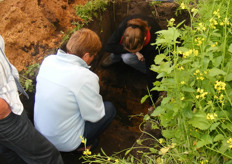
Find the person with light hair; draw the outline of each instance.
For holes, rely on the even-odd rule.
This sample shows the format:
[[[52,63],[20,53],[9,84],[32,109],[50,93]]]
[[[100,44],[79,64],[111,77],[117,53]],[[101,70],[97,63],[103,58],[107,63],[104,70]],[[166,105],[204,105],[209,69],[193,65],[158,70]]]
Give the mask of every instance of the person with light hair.
[[[89,70],[89,66],[102,47],[101,42],[97,34],[91,30],[84,28],[77,31],[71,36],[66,45],[66,50],[59,49],[55,55],[51,55],[45,58],[41,65],[37,78],[34,111],[34,121],[36,129],[42,133],[46,138],[54,144],[59,151],[66,152],[70,152],[78,150],[81,150],[82,137],[87,139],[87,145],[90,149],[100,135],[109,125],[112,121],[116,113],[115,108],[111,102],[103,102],[103,97],[98,93],[100,92],[99,79],[96,74]]]

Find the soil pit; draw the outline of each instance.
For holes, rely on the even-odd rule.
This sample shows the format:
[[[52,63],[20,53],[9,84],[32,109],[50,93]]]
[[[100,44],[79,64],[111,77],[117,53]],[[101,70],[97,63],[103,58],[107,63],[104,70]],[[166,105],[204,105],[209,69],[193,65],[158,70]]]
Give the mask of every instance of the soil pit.
[[[1,35],[5,38],[6,44],[6,53],[12,64],[16,66],[19,71],[36,62],[41,62],[43,58],[56,50],[61,42],[63,35],[62,31],[66,31],[73,28],[72,21],[80,21],[80,17],[76,16],[73,7],[78,4],[85,4],[88,0],[71,0],[73,1],[53,0],[48,1],[40,0],[8,0],[0,3],[0,17],[1,21],[0,30]],[[93,63],[91,68],[99,77],[101,91],[104,101],[111,101],[116,106],[117,112],[117,116],[108,129],[104,132],[100,138],[100,143],[93,153],[98,153],[102,147],[107,155],[123,150],[132,146],[141,135],[139,125],[142,121],[143,117],[140,116],[134,117],[129,116],[142,115],[147,114],[148,103],[140,104],[141,98],[147,94],[146,85],[146,76],[131,68],[121,62],[105,69],[100,66],[101,61],[108,55],[102,50]],[[188,16],[184,13],[176,18],[175,13],[178,5],[174,3],[161,3],[151,7],[147,1],[141,0],[136,0],[124,1],[118,0],[118,2],[111,4],[105,12],[100,15],[101,19],[95,18],[87,27],[98,33],[104,46],[107,40],[122,20],[127,16],[139,13],[155,17],[164,30],[167,26],[167,20],[174,17],[178,23]],[[33,120],[33,114],[34,94],[31,92],[29,101],[22,97],[24,105],[30,119]],[[79,159],[79,155],[71,153],[61,153],[66,164],[82,163]],[[159,136],[160,132],[153,134]]]

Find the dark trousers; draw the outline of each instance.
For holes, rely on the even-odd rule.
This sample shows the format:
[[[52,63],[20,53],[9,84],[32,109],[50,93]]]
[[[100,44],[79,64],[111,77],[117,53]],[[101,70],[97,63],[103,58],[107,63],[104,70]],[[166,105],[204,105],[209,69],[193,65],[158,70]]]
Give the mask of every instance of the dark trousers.
[[[113,104],[112,103],[107,101],[108,102],[104,102],[105,108],[105,116],[100,120],[99,121],[94,123],[86,121],[85,124],[85,128],[83,136],[87,139],[87,145],[90,145],[95,139],[99,137],[99,135],[103,133],[104,131],[109,125],[112,121],[116,114],[116,110]]]
[[[26,113],[24,111],[21,115],[17,115],[11,112],[11,114],[5,118],[0,120],[0,152],[2,156],[8,163],[13,164],[29,163],[30,164],[63,164],[62,158],[58,150],[43,136],[36,130],[31,122],[28,118]]]

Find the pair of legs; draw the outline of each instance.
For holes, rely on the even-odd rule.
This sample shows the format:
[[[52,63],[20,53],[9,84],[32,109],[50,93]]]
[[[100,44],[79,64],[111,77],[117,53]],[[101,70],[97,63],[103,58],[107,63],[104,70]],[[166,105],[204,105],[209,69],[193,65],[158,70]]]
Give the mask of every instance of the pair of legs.
[[[85,128],[83,136],[87,139],[87,145],[91,145],[94,141],[94,140],[100,136],[109,125],[112,121],[114,118],[116,114],[116,110],[114,106],[111,102],[106,101],[105,103],[104,101],[105,111],[105,115],[102,119],[97,122],[93,123],[88,121],[85,122]],[[82,146],[83,145],[79,146],[82,147]]]
[[[23,164],[27,163],[34,164],[63,164],[62,158],[58,150],[43,136],[36,130],[31,122],[28,118],[24,110],[21,115],[17,115],[12,112],[5,118],[0,120],[0,152],[5,160],[10,164]]]
[[[146,68],[145,61],[139,61],[137,56],[134,54],[130,53],[126,53],[118,55],[112,53],[110,54],[110,58],[113,64],[114,63],[118,62],[122,59],[124,63],[141,72],[145,74],[146,74]]]

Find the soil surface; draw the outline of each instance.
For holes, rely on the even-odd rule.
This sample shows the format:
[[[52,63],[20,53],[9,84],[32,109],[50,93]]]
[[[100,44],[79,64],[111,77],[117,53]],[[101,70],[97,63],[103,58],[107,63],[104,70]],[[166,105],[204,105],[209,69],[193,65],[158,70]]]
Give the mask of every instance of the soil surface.
[[[20,71],[24,70],[28,66],[35,63],[41,63],[44,57],[55,52],[60,45],[63,37],[66,32],[74,28],[73,22],[82,21],[75,13],[74,6],[81,4],[85,4],[88,0],[9,0],[0,0],[0,33],[3,37],[6,43],[6,54],[12,64]],[[101,93],[105,101],[112,101],[117,109],[117,116],[110,126],[103,134],[100,138],[100,143],[93,153],[98,153],[102,147],[107,155],[123,150],[132,146],[141,135],[139,125],[142,121],[143,116],[136,116],[147,114],[148,103],[140,104],[141,98],[147,94],[146,85],[146,76],[121,63],[116,64],[106,69],[102,68],[100,64],[103,59],[107,54],[102,50],[92,65],[92,71],[98,75],[100,80]],[[124,1],[118,0],[118,2],[110,5],[107,10],[92,22],[87,27],[98,33],[101,39],[103,46],[114,30],[124,18],[126,16],[134,14],[141,13],[155,17],[164,30],[167,25],[167,19],[174,17],[177,6],[175,3],[161,3],[151,7],[147,1],[141,0],[136,0]],[[31,92],[29,101],[22,97],[22,101],[30,119],[33,121],[33,114],[34,94]],[[79,155],[71,153],[61,153],[66,164],[81,163],[79,159]],[[187,16],[183,13],[182,17],[178,16],[177,23]],[[158,137],[161,134],[156,132]]]

